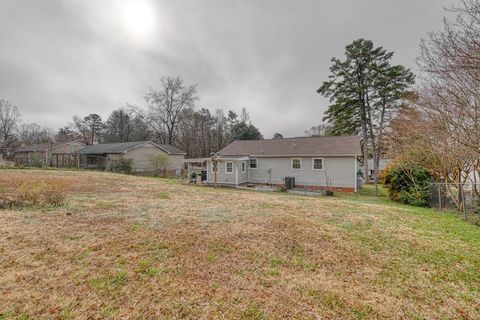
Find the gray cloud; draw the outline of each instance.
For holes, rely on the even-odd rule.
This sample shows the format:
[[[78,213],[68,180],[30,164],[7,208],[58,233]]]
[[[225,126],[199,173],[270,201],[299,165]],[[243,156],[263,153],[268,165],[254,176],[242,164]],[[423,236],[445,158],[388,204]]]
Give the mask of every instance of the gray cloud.
[[[367,38],[395,53],[395,62],[414,68],[420,39],[430,31],[439,29],[444,12],[442,7],[454,5],[456,0],[382,0],[290,1],[266,0],[226,1],[222,0],[200,1],[167,1],[141,0],[149,7],[148,14],[153,18],[151,28],[146,32],[136,31],[137,24],[127,26],[129,21],[123,8],[130,0],[72,1],[36,0],[2,0],[0,4],[0,98],[6,98],[18,105],[25,122],[35,122],[57,128],[66,124],[74,113],[82,115],[95,112],[103,116],[127,102],[143,105],[143,95],[150,85],[154,87],[161,75],[180,75],[187,83],[198,84],[200,99],[199,106],[213,110],[218,108],[240,110],[243,106],[249,110],[252,120],[268,138],[278,131],[286,136],[301,135],[305,129],[320,122],[328,102],[314,92],[327,77],[331,56],[341,56],[345,45],[358,37]]]

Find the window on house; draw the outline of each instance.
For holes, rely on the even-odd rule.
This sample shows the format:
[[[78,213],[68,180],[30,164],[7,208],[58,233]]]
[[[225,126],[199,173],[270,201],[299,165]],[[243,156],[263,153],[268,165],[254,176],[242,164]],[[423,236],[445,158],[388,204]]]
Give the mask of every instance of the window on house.
[[[213,173],[218,172],[218,162],[212,162],[211,165],[211,172]]]
[[[225,163],[225,172],[228,173],[233,173],[233,162],[229,161]]]
[[[301,158],[294,158],[292,159],[291,160],[291,165],[292,169],[297,170],[298,170],[302,168],[302,163]]]
[[[257,169],[258,167],[258,163],[257,159],[250,159],[250,169]]]
[[[244,160],[241,164],[241,172],[244,173],[246,172],[246,163]]]
[[[323,158],[313,158],[312,167],[313,170],[323,170]]]

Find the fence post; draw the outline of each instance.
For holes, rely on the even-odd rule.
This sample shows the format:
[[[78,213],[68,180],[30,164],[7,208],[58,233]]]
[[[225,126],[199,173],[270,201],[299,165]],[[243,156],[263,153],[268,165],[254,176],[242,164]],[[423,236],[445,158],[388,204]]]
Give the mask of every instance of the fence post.
[[[441,184],[439,183],[437,183],[438,187],[438,199],[439,207],[439,211],[442,211],[442,206],[441,191]]]
[[[462,203],[463,214],[464,216],[464,220],[467,221],[467,215],[465,203],[465,197],[463,185],[464,184],[460,183],[460,187]]]

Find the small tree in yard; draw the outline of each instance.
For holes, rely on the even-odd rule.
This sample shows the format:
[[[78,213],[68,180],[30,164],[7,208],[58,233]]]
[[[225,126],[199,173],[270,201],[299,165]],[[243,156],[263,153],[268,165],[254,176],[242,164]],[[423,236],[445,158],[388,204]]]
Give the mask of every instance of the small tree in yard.
[[[167,155],[163,154],[158,154],[160,155],[155,155],[150,157],[149,161],[154,170],[155,174],[155,177],[159,175],[162,170],[163,172],[163,177],[166,177],[166,173],[167,167],[169,163],[169,159]]]

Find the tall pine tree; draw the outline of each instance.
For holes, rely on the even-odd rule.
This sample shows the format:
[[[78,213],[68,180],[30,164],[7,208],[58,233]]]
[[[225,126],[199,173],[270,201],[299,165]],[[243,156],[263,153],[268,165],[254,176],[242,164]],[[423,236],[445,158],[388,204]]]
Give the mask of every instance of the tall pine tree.
[[[400,100],[410,85],[414,83],[414,74],[403,66],[392,66],[390,62],[394,52],[388,52],[382,47],[374,47],[373,42],[365,39],[358,39],[345,47],[345,59],[332,58],[331,75],[322,85],[317,92],[330,99],[330,105],[325,114],[324,121],[328,121],[332,126],[331,133],[336,135],[347,134],[359,134],[362,140],[362,150],[364,162],[365,176],[368,182],[368,159],[371,150],[374,160],[374,172],[375,182],[377,182],[379,161],[382,152],[381,143],[385,129]]]

